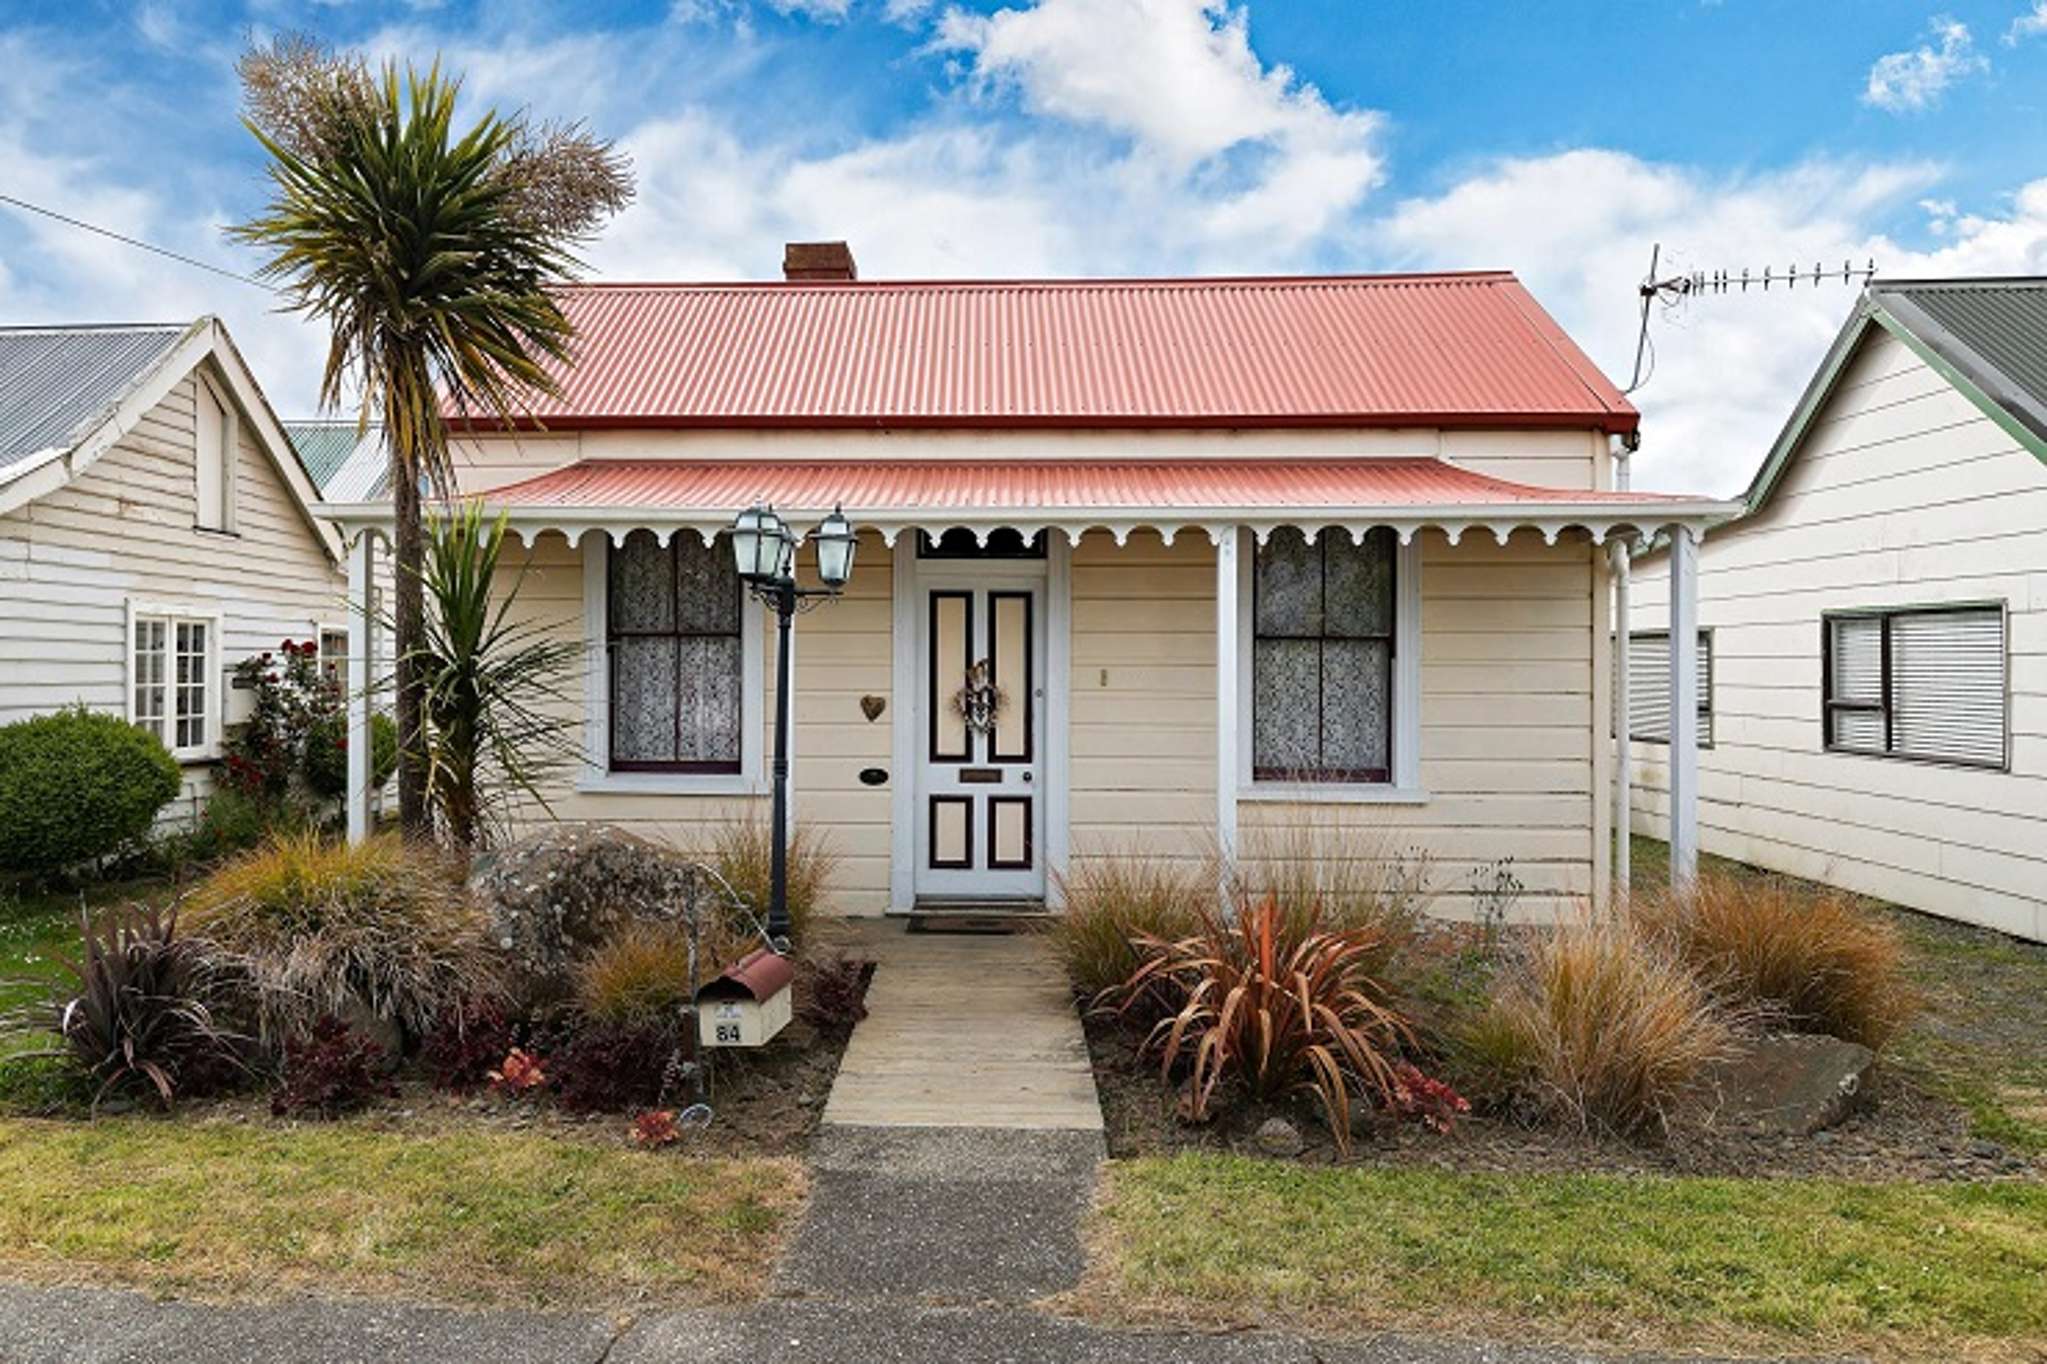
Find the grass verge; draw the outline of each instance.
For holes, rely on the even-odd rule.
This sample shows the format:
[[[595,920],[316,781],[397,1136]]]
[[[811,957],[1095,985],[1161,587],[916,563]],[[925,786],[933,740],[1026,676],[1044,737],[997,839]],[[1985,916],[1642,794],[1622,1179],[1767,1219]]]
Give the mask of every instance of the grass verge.
[[[666,1304],[734,1300],[758,1293],[805,1187],[800,1166],[781,1159],[699,1159],[512,1134],[407,1137],[352,1124],[281,1128],[136,1118],[82,1124],[0,1120],[0,1271],[37,1279],[83,1280],[214,1296],[270,1295],[290,1291],[391,1295],[459,1303],[554,1307],[618,1305],[655,1294]]]
[[[1227,1156],[1190,1155],[1114,1165],[1096,1219],[1097,1267],[1087,1291],[1095,1308],[1122,1317],[1184,1316],[1219,1321],[1284,1320],[1313,1331],[1416,1327],[1562,1336],[1636,1346],[1870,1349],[1883,1356],[2035,1357],[2047,1335],[2047,1188],[2020,1184],[1948,1185],[1453,1174],[1423,1171],[1321,1170]]]

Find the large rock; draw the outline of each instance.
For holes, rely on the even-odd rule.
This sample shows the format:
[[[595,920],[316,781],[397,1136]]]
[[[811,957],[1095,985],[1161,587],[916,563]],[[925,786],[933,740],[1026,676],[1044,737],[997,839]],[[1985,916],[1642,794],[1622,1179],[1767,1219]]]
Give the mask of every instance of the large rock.
[[[1837,1125],[1873,1099],[1875,1054],[1867,1047],[1827,1036],[1787,1035],[1764,1038],[1752,1044],[1743,1054],[1712,1069],[1707,1078],[1718,1094],[1718,1120],[1723,1124],[1766,1135],[1808,1136]]]
[[[680,921],[709,901],[701,868],[680,853],[611,825],[555,824],[476,858],[469,883],[490,916],[494,941],[510,956],[520,993],[530,1002],[542,1002],[566,993],[573,964],[631,922],[650,920]]]

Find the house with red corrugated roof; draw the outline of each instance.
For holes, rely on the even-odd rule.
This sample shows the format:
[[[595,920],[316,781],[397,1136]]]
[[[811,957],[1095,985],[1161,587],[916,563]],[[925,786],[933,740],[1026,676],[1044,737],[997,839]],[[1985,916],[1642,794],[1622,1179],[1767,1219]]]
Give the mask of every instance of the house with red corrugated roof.
[[[1039,909],[1086,859],[1136,854],[1191,862],[1330,827],[1429,855],[1451,910],[1484,870],[1509,860],[1534,913],[1606,893],[1611,845],[1609,542],[1663,534],[1687,546],[1736,507],[1707,498],[1617,490],[1615,445],[1635,440],[1639,415],[1510,273],[1330,277],[862,281],[843,243],[792,244],[779,282],[575,285],[562,296],[578,332],[574,360],[518,426],[467,425],[454,452],[461,486],[524,542],[526,611],[581,642],[580,767],[551,800],[556,817],[617,823],[688,848],[731,819],[766,812],[786,669],[792,812],[839,853],[837,905],[852,913]],[[735,564],[734,520],[751,507],[771,508],[802,542],[797,580],[817,583],[820,526],[837,509],[857,535],[844,589],[796,622],[786,658]],[[357,594],[374,578],[387,504],[329,506],[350,536]]]

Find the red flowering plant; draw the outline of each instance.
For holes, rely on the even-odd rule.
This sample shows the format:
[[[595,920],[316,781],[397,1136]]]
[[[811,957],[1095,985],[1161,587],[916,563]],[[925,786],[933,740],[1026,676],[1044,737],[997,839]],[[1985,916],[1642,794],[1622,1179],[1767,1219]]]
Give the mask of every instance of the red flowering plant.
[[[341,690],[319,663],[317,642],[285,639],[274,653],[269,651],[243,659],[234,667],[234,689],[254,693],[249,719],[232,731],[225,745],[226,780],[243,795],[269,802],[281,801],[291,794],[294,774],[302,769],[310,736],[340,716]]]

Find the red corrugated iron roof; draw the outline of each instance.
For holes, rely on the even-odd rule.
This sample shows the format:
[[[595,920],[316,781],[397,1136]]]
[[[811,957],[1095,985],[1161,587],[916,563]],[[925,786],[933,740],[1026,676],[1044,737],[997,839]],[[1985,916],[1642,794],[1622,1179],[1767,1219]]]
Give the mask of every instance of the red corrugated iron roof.
[[[760,501],[792,511],[822,511],[841,503],[850,515],[881,512],[1037,510],[1051,513],[1110,510],[1222,510],[1522,506],[1530,504],[1649,506],[1688,500],[1669,494],[1544,488],[1498,479],[1433,458],[1378,458],[1305,460],[957,461],[585,461],[481,495],[492,507],[518,508],[706,511],[731,514]]]
[[[576,363],[559,368],[560,396],[535,396],[530,415],[545,427],[1004,427],[1390,425],[1585,427],[1623,433],[1637,427],[1637,412],[1510,274],[1490,273],[1207,279],[580,285],[560,295],[578,333]]]

